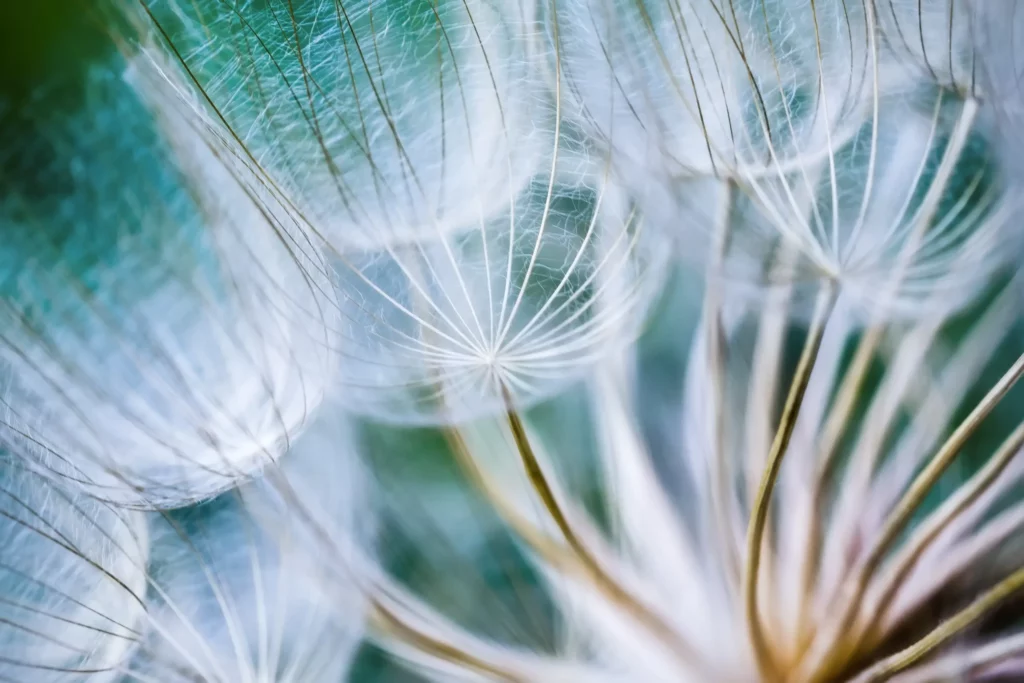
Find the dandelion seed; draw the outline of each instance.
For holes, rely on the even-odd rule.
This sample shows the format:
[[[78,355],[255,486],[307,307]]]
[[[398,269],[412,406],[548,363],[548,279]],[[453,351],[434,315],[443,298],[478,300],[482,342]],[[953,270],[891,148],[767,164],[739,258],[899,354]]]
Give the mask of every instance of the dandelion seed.
[[[452,241],[422,244],[408,250],[345,258],[336,269],[343,305],[345,347],[341,369],[344,399],[357,410],[392,420],[424,422],[459,420],[500,409],[509,400],[525,405],[556,392],[591,367],[611,347],[624,345],[634,337],[659,279],[658,241],[636,213],[617,214],[610,207],[615,188],[606,183],[596,186],[541,177],[511,203],[505,214]]]
[[[362,631],[363,599],[349,578],[341,593],[337,584],[316,580],[329,567],[336,577],[344,569],[323,556],[311,558],[307,548],[314,539],[323,542],[325,533],[339,544],[329,556],[335,558],[357,538],[368,540],[364,533],[367,513],[360,508],[360,484],[350,451],[351,444],[343,425],[320,422],[298,439],[283,469],[258,482],[199,506],[154,518],[146,639],[140,646],[124,680],[144,682],[205,681],[220,683],[297,683],[344,680]],[[302,513],[284,506],[275,481],[301,502]]]
[[[7,450],[0,450],[0,603],[0,680],[63,683],[86,680],[100,682],[116,682],[142,634],[144,619],[145,565],[148,554],[147,528],[142,513],[117,509],[89,498],[73,488],[58,486]]]
[[[180,8],[149,9],[201,91],[267,175],[329,249],[340,306],[340,399],[352,410],[392,421],[425,423],[457,420],[502,408],[507,392],[518,405],[536,401],[576,378],[600,355],[603,346],[625,344],[634,336],[657,282],[658,241],[609,180],[608,169],[593,163],[589,147],[560,126],[561,90],[545,93],[532,62],[538,37],[527,5],[478,3],[335,5],[312,3],[296,8],[219,7],[205,12]],[[238,39],[222,48],[230,66],[211,65],[184,47],[225,30]],[[350,195],[375,205],[355,212],[336,203]],[[256,93],[254,102],[230,88],[239,76]],[[619,307],[594,305],[615,288]],[[176,28],[184,20],[193,40],[175,41]],[[278,177],[297,170],[317,176],[311,181]],[[305,208],[318,203],[331,208],[326,214]],[[424,97],[425,87],[437,87],[436,99]],[[321,152],[302,151],[315,142]]]
[[[527,3],[392,1],[262,3],[258,2],[185,2],[178,0],[146,0],[141,4],[156,22],[157,48],[164,38],[205,97],[262,168],[273,186],[333,248],[341,251],[404,243],[473,227],[480,215],[491,216],[528,182],[542,150],[532,114],[539,90],[530,76],[532,54]]]
[[[179,505],[221,492],[279,454],[291,435],[317,407],[329,379],[333,349],[328,321],[332,310],[326,279],[316,280],[317,250],[271,213],[239,176],[238,165],[185,105],[152,65],[140,60],[130,67],[114,54],[87,69],[79,86],[84,98],[73,112],[46,107],[46,99],[11,115],[32,127],[13,127],[4,147],[6,188],[0,203],[5,238],[0,248],[2,343],[0,358],[13,378],[9,406],[18,418],[37,427],[30,436],[48,457],[75,462],[77,483],[100,497],[146,507]]]
[[[872,316],[914,314],[927,300],[953,308],[969,301],[999,264],[1007,218],[1016,204],[984,147],[992,144],[991,117],[976,100],[969,22],[961,3],[894,2],[752,3],[553,3],[550,13],[556,57],[564,66],[569,90],[580,100],[581,125],[602,142],[652,223],[677,235],[684,257],[703,259],[709,245],[722,245],[722,256],[700,264],[750,294],[806,282],[832,281]],[[768,263],[778,249],[792,254],[788,261]],[[900,287],[880,286],[886,278],[898,280]]]

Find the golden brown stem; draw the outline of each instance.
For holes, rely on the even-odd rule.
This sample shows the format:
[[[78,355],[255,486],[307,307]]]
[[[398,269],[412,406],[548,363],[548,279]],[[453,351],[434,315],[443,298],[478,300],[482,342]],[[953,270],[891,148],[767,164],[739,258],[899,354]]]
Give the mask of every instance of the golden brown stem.
[[[1005,601],[1024,588],[1024,569],[1019,569],[993,587],[955,615],[944,621],[937,627],[912,645],[872,666],[863,676],[857,679],[857,683],[880,683],[915,665],[964,631],[972,626]]]
[[[836,290],[834,283],[825,284],[818,298],[808,335],[794,376],[792,380],[755,503],[748,530],[747,557],[744,581],[744,596],[746,620],[760,671],[767,680],[775,680],[775,666],[764,631],[758,608],[758,579],[761,563],[762,545],[775,486],[790,440],[796,424],[829,316],[835,304]]]
[[[869,583],[893,544],[933,486],[959,453],[965,443],[991,411],[1024,374],[1024,354],[1022,354],[950,436],[917,477],[886,520],[879,537],[870,550],[855,578],[849,598],[842,609],[841,618],[836,622],[837,634],[853,625]],[[837,660],[847,657],[861,645],[865,632],[861,630],[840,639],[841,646],[833,647],[810,680],[819,682],[823,673],[834,667]]]
[[[706,667],[702,658],[688,642],[660,616],[627,591],[601,564],[574,528],[550,484],[531,444],[524,424],[517,411],[511,407],[511,397],[504,388],[507,407],[507,418],[527,477],[545,509],[595,586],[618,606],[670,647],[686,667]]]

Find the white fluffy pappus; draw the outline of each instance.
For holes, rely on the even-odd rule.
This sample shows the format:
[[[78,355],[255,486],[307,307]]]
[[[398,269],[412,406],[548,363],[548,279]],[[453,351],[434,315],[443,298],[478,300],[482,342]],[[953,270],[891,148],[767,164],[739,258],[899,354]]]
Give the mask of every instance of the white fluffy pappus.
[[[118,681],[144,629],[146,564],[149,548],[145,517],[142,512],[118,509],[87,497],[74,488],[55,484],[50,478],[33,470],[33,464],[0,447],[0,584],[0,682],[72,683],[87,680],[91,683],[111,683]]]
[[[272,193],[326,245],[339,305],[339,398],[350,410],[397,422],[444,423],[539,399],[580,376],[606,346],[626,344],[635,336],[658,279],[659,241],[614,184],[577,131],[561,127],[564,92],[558,83],[545,83],[534,61],[539,38],[529,3],[308,3],[292,5],[180,6],[160,2],[145,6],[171,57],[185,69],[199,95],[230,128]]]
[[[125,675],[125,682],[170,683],[201,680],[211,683],[339,683],[345,679],[362,635],[365,601],[355,581],[335,581],[347,570],[338,559],[343,551],[348,562],[370,542],[372,521],[347,425],[334,414],[320,419],[295,441],[291,452],[262,479],[200,505],[151,517],[153,524],[146,635]],[[323,553],[311,553],[314,541]]]
[[[962,101],[948,91],[925,86],[914,95],[884,98],[862,127],[825,159],[806,162],[796,171],[775,177],[751,178],[736,182],[698,181],[709,188],[703,197],[716,197],[714,212],[692,200],[694,187],[679,187],[676,221],[706,226],[720,250],[709,267],[730,289],[762,297],[793,286],[827,282],[844,293],[865,319],[918,316],[937,305],[950,312],[973,299],[1008,256],[1005,245],[1016,235],[1012,218],[1020,204],[999,163],[993,113],[975,100]]]
[[[677,236],[681,254],[754,295],[798,282],[830,282],[857,297],[870,316],[914,315],[927,300],[953,308],[970,300],[1004,258],[1009,218],[1017,203],[998,169],[992,114],[964,73],[974,73],[970,21],[960,3],[870,2],[783,2],[613,3],[580,1],[553,4],[548,21],[555,53],[578,100],[580,124],[600,141],[652,224]],[[942,19],[955,15],[955,28],[941,31]]]
[[[534,109],[540,92],[532,75],[535,31],[529,2],[395,0],[346,2],[315,0],[291,3],[148,0],[142,3],[151,18],[156,45],[171,49],[202,93],[265,172],[268,181],[334,249],[369,248],[409,242],[472,227],[479,216],[500,211],[510,195],[520,191],[535,172],[542,141],[535,128]]]
[[[288,213],[259,194],[242,161],[156,65],[142,56],[129,66],[115,55],[105,64],[90,67],[80,85],[84,97],[73,111],[37,109],[23,113],[34,127],[7,149],[17,181],[0,201],[5,240],[0,249],[2,343],[0,356],[13,375],[10,403],[18,418],[35,426],[30,436],[48,457],[74,463],[76,481],[98,497],[142,507],[172,507],[208,497],[228,488],[277,456],[318,405],[330,380],[333,357],[331,295],[317,251],[288,218]],[[17,158],[33,160],[18,168]]]
[[[335,266],[345,339],[340,367],[342,400],[354,410],[387,420],[417,423],[452,422],[538,401],[579,378],[611,349],[629,344],[638,333],[650,301],[657,294],[665,261],[664,242],[607,177],[582,175],[568,149],[557,149],[550,174],[540,174],[498,214],[483,219],[462,234],[372,253],[338,255]]]
[[[563,68],[568,91],[579,104],[575,112],[583,127],[611,150],[617,163],[625,167],[637,189],[652,193],[667,181],[710,175],[722,177],[773,172],[808,158],[820,158],[859,126],[875,86],[871,33],[874,23],[870,5],[842,0],[808,3],[751,1],[728,3],[706,0],[685,3],[596,0],[570,0],[544,3],[553,60]]]
[[[1024,90],[1024,11],[1018,4],[976,2],[973,11],[980,77],[987,98],[998,113],[999,127],[1001,135],[1001,157],[1005,165],[1016,179],[1024,172]]]
[[[987,11],[985,5],[999,5],[972,0],[933,0],[929,2],[914,0],[876,0],[875,6],[884,49],[895,57],[887,65],[887,79],[904,78],[912,81],[924,77],[950,90],[964,94],[977,94],[979,84],[976,48],[980,46],[974,28],[978,15]]]
[[[1005,680],[1024,671],[1024,644],[1013,611],[1024,585],[1019,544],[1011,543],[1024,521],[1015,493],[1021,485],[1024,426],[1007,429],[994,446],[975,441],[979,427],[1024,373],[1024,356],[1009,367],[992,367],[995,353],[1019,318],[1017,288],[1008,285],[972,313],[970,331],[951,349],[941,339],[945,317],[935,316],[909,324],[880,326],[862,334],[848,308],[821,309],[806,333],[801,359],[794,370],[784,361],[785,307],[731,311],[728,325],[711,311],[691,350],[684,403],[682,452],[670,454],[684,464],[685,483],[666,481],[642,438],[627,398],[637,390],[627,364],[604,363],[591,392],[605,507],[598,514],[563,477],[559,454],[516,412],[492,427],[466,426],[450,432],[454,450],[472,481],[520,543],[548,589],[549,613],[520,601],[509,611],[490,611],[487,631],[466,626],[408,586],[382,585],[375,599],[375,641],[429,681],[639,681],[785,681],[818,683]],[[981,467],[953,472],[965,449],[985,449]],[[997,371],[981,398],[973,398],[984,369]],[[744,341],[744,320],[756,331],[753,346]],[[881,363],[887,368],[877,382],[866,379]]]

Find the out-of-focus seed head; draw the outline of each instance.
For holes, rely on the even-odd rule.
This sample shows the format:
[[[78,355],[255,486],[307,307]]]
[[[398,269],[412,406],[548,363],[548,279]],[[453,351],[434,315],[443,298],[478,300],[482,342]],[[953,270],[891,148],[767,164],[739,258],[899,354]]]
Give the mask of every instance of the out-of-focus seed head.
[[[343,681],[362,633],[365,602],[345,563],[353,560],[353,541],[369,543],[367,499],[362,490],[365,481],[356,463],[345,420],[332,414],[299,437],[285,460],[265,477],[203,504],[152,517],[152,541],[145,637],[128,668],[127,681],[181,683],[199,680],[215,683],[294,683]]]
[[[528,2],[390,0],[386,2],[318,0],[283,2],[196,3],[179,0],[148,0],[144,4],[155,24],[154,42],[172,49],[205,97],[264,171],[274,190],[284,196],[335,250],[412,242],[472,226],[480,213],[493,214],[529,181],[542,148],[534,118],[538,89],[531,73],[534,49],[533,24]]]
[[[777,165],[798,164],[801,159],[825,155],[836,140],[857,130],[875,84],[871,11],[863,3],[837,0],[813,3],[761,2],[721,3],[714,0],[699,0],[688,3],[594,0],[545,3],[553,57],[564,71],[568,91],[578,100],[577,114],[585,128],[610,148],[618,163],[626,165],[635,186],[707,175],[727,177],[774,170]]]
[[[29,436],[46,456],[73,462],[83,485],[100,497],[143,506],[171,506],[206,497],[229,487],[281,453],[291,435],[316,408],[331,377],[331,296],[318,252],[285,218],[287,213],[255,192],[244,168],[154,64],[141,57],[130,66],[114,54],[91,68],[73,85],[85,94],[70,110],[24,104],[16,125],[5,137],[0,220],[5,237],[0,247],[0,360],[11,374],[10,409],[34,428]]]
[[[361,605],[354,597],[350,604],[317,588],[296,550],[262,534],[241,504],[229,495],[229,500],[216,499],[183,512],[172,512],[154,533],[153,584],[150,599],[149,634],[130,667],[128,680],[193,681],[260,683],[292,683],[342,680],[349,669],[360,632]]]
[[[4,549],[0,565],[0,680],[74,683],[86,677],[98,683],[111,683],[119,678],[142,632],[145,612],[144,601],[148,539],[144,513],[118,509],[85,496],[69,481],[62,486],[32,469],[33,464],[6,450],[0,450],[0,543]]]
[[[1010,221],[1018,202],[998,162],[992,115],[973,100],[965,102],[944,90],[925,87],[913,96],[884,98],[873,115],[826,159],[804,162],[798,170],[772,177],[753,179],[717,190],[727,206],[711,217],[699,206],[692,206],[692,220],[712,224],[724,246],[715,271],[727,289],[772,295],[782,289],[804,290],[823,281],[833,283],[866,321],[895,317],[913,318],[943,310],[952,311],[973,299],[1008,256],[1004,248],[1013,227]]]
[[[750,295],[826,280],[841,289],[871,317],[916,314],[927,300],[953,308],[971,299],[1003,259],[1008,217],[1015,201],[994,162],[997,140],[990,115],[976,98],[970,20],[960,2],[768,2],[613,2],[581,0],[551,3],[548,20],[554,58],[578,104],[574,110],[581,126],[599,141],[654,226],[676,236],[682,256]]]

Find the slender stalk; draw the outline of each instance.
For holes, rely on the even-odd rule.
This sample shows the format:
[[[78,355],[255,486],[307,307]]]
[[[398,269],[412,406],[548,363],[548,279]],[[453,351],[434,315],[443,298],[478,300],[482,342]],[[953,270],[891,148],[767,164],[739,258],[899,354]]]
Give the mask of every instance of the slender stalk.
[[[1022,422],[1004,442],[982,470],[977,473],[960,492],[923,523],[921,529],[914,534],[907,548],[898,558],[895,567],[886,580],[877,603],[878,609],[872,612],[864,630],[870,633],[886,615],[894,597],[921,556],[942,532],[990,487],[1018,455],[1024,443],[1024,424]]]
[[[477,463],[459,430],[455,428],[449,428],[445,430],[446,439],[460,467],[473,484],[500,516],[530,548],[546,561],[557,567],[565,567],[569,555],[564,547],[552,539],[540,528],[517,511],[514,504],[503,494],[502,489]]]
[[[371,603],[371,622],[376,624],[379,630],[400,641],[405,642],[420,651],[444,661],[511,683],[529,683],[528,679],[492,664],[446,641],[433,637],[410,625],[375,598]]]
[[[874,665],[858,679],[856,683],[879,683],[915,665],[967,629],[974,625],[1006,600],[1024,588],[1024,569],[1019,569],[993,587],[955,615],[949,618],[912,645]]]
[[[725,566],[732,577],[738,577],[740,570],[738,539],[736,533],[739,515],[732,491],[733,474],[726,446],[724,430],[725,378],[725,344],[721,316],[721,296],[713,278],[709,278],[704,307],[707,361],[712,394],[710,424],[714,460],[711,472],[711,484],[718,528],[718,538],[722,539],[721,547]],[[711,271],[717,273],[721,271],[728,242],[735,190],[733,181],[725,181],[722,201],[719,207],[713,237]]]
[[[1024,374],[1024,355],[1023,353],[941,447],[939,451],[914,481],[889,518],[875,547],[866,564],[870,566],[876,566],[927,494],[960,451],[968,439],[977,429],[985,418]]]
[[[828,319],[835,304],[836,288],[834,282],[827,282],[820,293],[806,341],[793,379],[789,390],[755,503],[748,530],[747,555],[744,583],[744,599],[746,620],[759,669],[766,679],[773,680],[775,666],[768,645],[758,607],[758,580],[761,562],[762,548],[773,493],[789,442],[796,424]]]
[[[773,416],[776,410],[776,397],[780,381],[782,358],[788,324],[788,311],[794,283],[788,282],[778,293],[778,302],[768,303],[763,309],[759,321],[752,377],[749,386],[746,408],[745,441],[741,443],[745,454],[743,473],[746,495],[744,503],[751,510],[757,495],[760,474],[764,469],[774,436]],[[761,606],[772,628],[783,629],[777,597],[773,591],[764,594],[764,601]],[[792,266],[797,254],[783,245],[781,255],[772,267],[778,271]],[[777,586],[776,561],[765,564],[765,585]],[[771,529],[767,529],[765,544],[772,547]],[[737,559],[736,577],[740,576]],[[736,586],[741,585],[737,577]]]
[[[778,293],[778,301],[774,301],[763,307],[759,321],[752,375],[746,408],[745,439],[744,448],[746,452],[745,473],[747,490],[745,504],[752,506],[757,494],[757,482],[755,474],[762,472],[774,436],[772,423],[781,371],[782,355],[788,323],[788,313],[793,286],[788,282]],[[777,262],[772,267],[779,271],[783,271],[793,266],[797,253],[783,245]]]
[[[622,609],[669,646],[687,668],[707,668],[701,656],[687,641],[660,616],[632,595],[604,568],[579,535],[559,501],[547,478],[531,444],[521,417],[508,403],[507,418],[525,472],[546,511],[597,588]],[[506,400],[512,400],[506,389]]]
[[[891,547],[927,494],[959,453],[968,439],[977,429],[983,420],[1024,374],[1024,353],[1011,367],[949,437],[914,481],[887,519],[878,538],[867,555],[855,577],[850,596],[842,609],[840,619],[835,622],[833,637],[839,636],[810,680],[819,681],[827,679],[827,672],[835,667],[837,662],[847,657],[860,646],[865,634],[862,629],[852,633],[844,633],[854,621],[870,582]]]
[[[819,442],[819,465],[812,488],[805,554],[801,569],[801,594],[797,625],[798,657],[810,646],[812,638],[810,623],[811,596],[819,573],[822,547],[824,541],[821,515],[831,479],[838,464],[838,444],[847,426],[861,388],[866,378],[870,361],[881,338],[882,326],[873,326],[867,330],[858,345],[849,369],[844,375],[832,407],[829,412]]]
[[[569,520],[547,478],[531,445],[521,418],[511,406],[511,397],[506,388],[505,397],[508,407],[508,421],[529,481],[569,546],[568,550],[518,512],[513,504],[502,494],[501,489],[477,464],[460,432],[455,428],[446,430],[446,435],[459,464],[503,519],[546,562],[569,574],[581,575],[640,624],[651,631],[669,646],[687,668],[707,667],[694,648],[659,616],[633,596],[605,569],[586,546]]]

